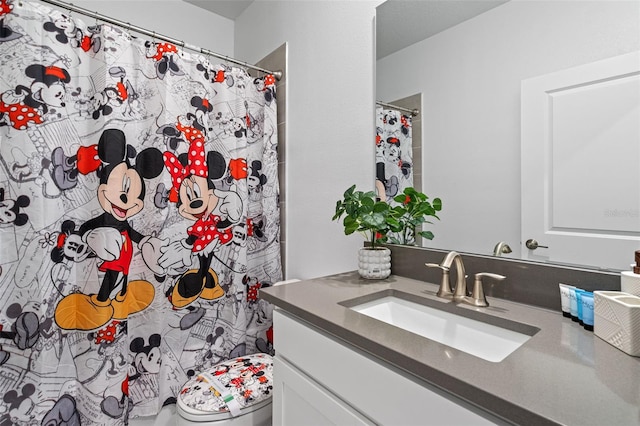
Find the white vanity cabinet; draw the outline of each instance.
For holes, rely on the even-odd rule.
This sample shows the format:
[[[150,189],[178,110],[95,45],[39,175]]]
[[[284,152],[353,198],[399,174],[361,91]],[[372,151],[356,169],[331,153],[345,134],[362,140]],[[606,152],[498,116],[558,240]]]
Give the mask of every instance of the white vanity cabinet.
[[[277,308],[274,312],[274,346],[276,351],[274,373],[273,424],[286,426],[309,425],[475,425],[504,424],[499,419],[393,367],[293,316]]]

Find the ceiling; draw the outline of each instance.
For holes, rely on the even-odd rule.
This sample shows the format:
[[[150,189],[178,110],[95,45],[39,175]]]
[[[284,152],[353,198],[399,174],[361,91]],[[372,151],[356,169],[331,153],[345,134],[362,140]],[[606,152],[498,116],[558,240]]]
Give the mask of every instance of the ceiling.
[[[507,2],[509,0],[387,0],[377,8],[376,18],[377,36],[376,46],[377,60],[390,54],[423,40]]]
[[[509,0],[388,0],[378,6],[376,19],[377,33],[377,60],[427,38],[487,11],[504,3]],[[255,0],[183,0],[189,3],[230,19],[235,20]]]
[[[244,10],[255,0],[182,0],[184,1],[207,10],[232,20],[234,20],[244,12]]]

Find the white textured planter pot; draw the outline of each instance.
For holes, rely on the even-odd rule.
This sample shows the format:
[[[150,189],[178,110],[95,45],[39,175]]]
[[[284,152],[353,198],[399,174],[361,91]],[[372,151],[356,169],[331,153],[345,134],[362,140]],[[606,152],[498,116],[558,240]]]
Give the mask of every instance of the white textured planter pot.
[[[359,249],[359,262],[358,271],[361,277],[368,279],[385,279],[391,274],[391,252],[388,248],[382,247],[370,248],[372,247],[364,247]]]

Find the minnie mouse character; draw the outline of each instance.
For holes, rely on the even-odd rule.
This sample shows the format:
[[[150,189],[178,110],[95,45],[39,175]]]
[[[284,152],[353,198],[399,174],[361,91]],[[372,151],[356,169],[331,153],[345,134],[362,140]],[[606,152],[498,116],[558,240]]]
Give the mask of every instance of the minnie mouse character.
[[[184,73],[179,67],[174,60],[174,56],[178,54],[178,50],[176,46],[170,43],[157,43],[149,41],[145,41],[145,46],[147,50],[146,57],[155,61],[156,74],[159,79],[163,80],[168,70],[173,75],[184,75]]]
[[[156,178],[163,170],[162,153],[154,148],[148,148],[136,155],[135,149],[126,143],[125,135],[121,130],[109,129],[102,133],[98,146],[98,155],[103,164],[98,171],[100,182],[97,192],[98,201],[105,213],[84,223],[79,229],[82,239],[103,262],[99,265],[99,269],[104,275],[98,294],[87,295],[80,293],[71,294],[62,299],[57,306],[55,315],[56,323],[63,329],[93,330],[101,327],[112,319],[126,319],[128,315],[145,309],[152,301],[154,294],[154,286],[145,280],[128,281],[129,268],[133,255],[133,241],[140,247],[149,241],[152,237],[142,235],[130,226],[128,219],[140,212],[144,208],[145,185],[144,179]],[[112,300],[110,295],[121,285],[121,289]],[[135,157],[135,166],[129,161]]]
[[[264,97],[267,105],[269,105],[272,101],[276,99],[275,87],[276,81],[275,77],[271,74],[267,74],[264,78],[255,78],[253,82],[257,90],[264,93]]]
[[[0,95],[0,127],[9,125],[18,130],[24,130],[31,124],[40,124],[44,121],[42,116],[47,113],[49,107],[64,107],[65,84],[70,82],[70,75],[64,68],[34,64],[26,67],[25,74],[34,80],[30,87],[19,85],[13,90],[6,91]]]
[[[187,113],[186,116],[178,116],[175,123],[167,124],[160,126],[156,133],[162,134],[168,149],[172,151],[176,151],[180,143],[189,143],[196,138],[203,139],[207,132],[213,130],[208,125],[208,119],[207,114],[213,110],[213,106],[208,99],[195,96],[191,98],[191,104],[196,111]]]
[[[4,24],[4,20],[5,16],[9,14],[12,10],[14,6],[6,0],[0,0],[0,42],[6,42],[14,40],[21,37],[21,34],[14,31],[9,27]]]
[[[169,195],[169,200],[176,203],[181,216],[195,223],[187,229],[188,236],[184,241],[174,241],[159,259],[159,265],[163,268],[171,268],[175,270],[183,270],[190,266],[192,253],[196,255],[199,263],[199,269],[189,269],[180,276],[174,286],[167,293],[171,303],[176,309],[185,307],[200,297],[207,300],[214,300],[224,296],[224,290],[220,287],[217,273],[210,268],[214,252],[219,246],[231,243],[233,236],[231,226],[239,221],[242,213],[242,202],[237,192],[216,189],[213,181],[223,177],[227,170],[225,159],[219,152],[211,151],[205,157],[204,138],[199,131],[193,129],[188,132],[191,141],[188,153],[177,156],[169,152],[164,152],[164,163],[172,178],[173,185]],[[224,218],[212,213],[217,208]]]

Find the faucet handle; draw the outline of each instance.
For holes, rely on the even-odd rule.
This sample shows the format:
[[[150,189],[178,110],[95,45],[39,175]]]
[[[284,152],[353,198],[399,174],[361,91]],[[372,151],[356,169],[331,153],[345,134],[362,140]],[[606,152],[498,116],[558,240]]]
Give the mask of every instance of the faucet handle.
[[[443,266],[439,264],[431,263],[425,263],[425,266],[432,268],[440,268],[443,272],[440,285],[437,294],[438,297],[446,298],[450,299],[453,295],[453,291],[452,291],[450,282],[449,275],[450,268]]]
[[[483,288],[483,278],[485,277],[500,281],[504,280],[507,277],[494,273],[483,272],[481,273],[476,273],[472,295],[473,303],[476,306],[490,306],[485,296]]]
[[[425,266],[432,268],[438,268],[443,270],[444,271],[449,271],[450,268],[443,266],[439,264],[433,263],[425,263]]]

